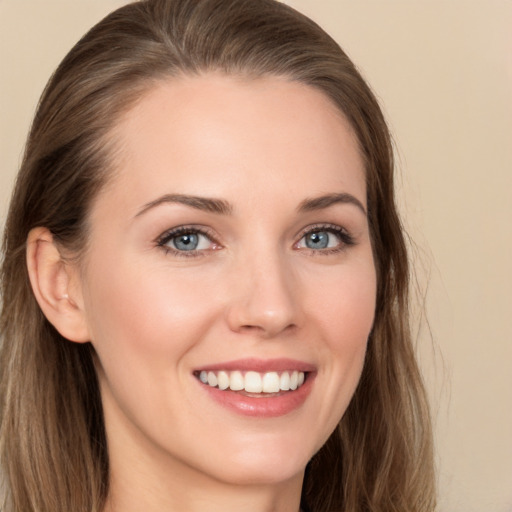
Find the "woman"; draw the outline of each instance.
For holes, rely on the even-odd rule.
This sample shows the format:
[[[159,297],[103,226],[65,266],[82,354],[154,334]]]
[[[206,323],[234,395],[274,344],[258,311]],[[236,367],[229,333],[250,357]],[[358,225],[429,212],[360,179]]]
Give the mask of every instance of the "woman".
[[[402,230],[394,205],[392,148],[386,125],[374,96],[346,55],[315,23],[274,0],[148,0],[124,6],[100,22],[68,54],[48,84],[34,120],[7,221],[2,272],[2,455],[7,511],[258,510],[299,511],[429,511],[434,509],[432,458],[428,410],[408,331],[408,265]]]

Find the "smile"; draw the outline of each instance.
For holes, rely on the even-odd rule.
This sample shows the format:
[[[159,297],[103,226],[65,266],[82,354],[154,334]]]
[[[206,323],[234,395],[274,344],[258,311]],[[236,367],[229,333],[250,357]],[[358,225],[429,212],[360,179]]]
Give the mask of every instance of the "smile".
[[[206,396],[222,407],[241,415],[256,418],[274,418],[293,413],[302,407],[310,394],[316,380],[318,370],[315,365],[307,362],[288,358],[268,359],[246,358],[213,364],[195,369],[193,375]]]
[[[245,372],[237,370],[233,371],[205,371],[203,370],[196,375],[202,383],[211,387],[221,390],[242,391],[255,394],[266,394],[279,393],[283,391],[294,391],[301,387],[305,380],[305,372],[296,370],[279,372],[275,371],[261,373],[254,371],[249,371]]]

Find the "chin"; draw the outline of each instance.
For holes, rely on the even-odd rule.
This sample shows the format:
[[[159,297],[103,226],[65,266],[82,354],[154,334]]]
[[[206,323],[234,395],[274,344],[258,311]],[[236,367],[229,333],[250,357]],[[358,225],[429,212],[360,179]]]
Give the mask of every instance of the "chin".
[[[224,456],[222,467],[216,469],[220,479],[231,484],[244,485],[273,485],[299,477],[301,478],[307,464],[316,451],[314,447],[307,449],[309,443],[299,436],[296,442],[290,444],[290,439],[276,439],[272,442],[259,440],[248,441],[246,446],[232,451],[230,456]]]
[[[230,469],[226,468],[219,477],[219,479],[231,485],[253,485],[257,486],[276,485],[286,482],[299,477],[302,478],[308,460],[300,464],[290,464],[289,461],[277,460],[274,457],[272,460],[244,463],[246,464],[234,464]]]

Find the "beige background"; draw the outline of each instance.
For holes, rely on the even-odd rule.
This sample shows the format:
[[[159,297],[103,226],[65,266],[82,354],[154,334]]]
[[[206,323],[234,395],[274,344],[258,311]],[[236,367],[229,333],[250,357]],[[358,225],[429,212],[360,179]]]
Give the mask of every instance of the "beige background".
[[[405,221],[416,244],[420,282],[428,283],[427,310],[431,332],[424,326],[418,337],[420,357],[435,408],[441,512],[512,512],[512,103],[512,0],[287,0],[290,4],[312,17],[328,30],[354,59],[381,99],[395,136],[401,174],[398,184]],[[109,10],[126,2],[119,0],[0,0],[0,220],[3,224],[11,187],[30,121],[40,92],[53,69],[79,36]]]

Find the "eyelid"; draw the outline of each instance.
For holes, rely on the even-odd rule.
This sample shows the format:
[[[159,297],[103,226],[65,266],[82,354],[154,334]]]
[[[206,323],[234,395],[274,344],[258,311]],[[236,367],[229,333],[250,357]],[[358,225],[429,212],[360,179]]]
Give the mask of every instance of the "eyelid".
[[[222,245],[217,241],[217,237],[211,228],[201,225],[190,224],[192,225],[182,225],[171,228],[165,231],[156,238],[154,242],[157,246],[166,252],[181,257],[196,257],[206,255],[208,252],[222,248]],[[329,254],[342,251],[351,246],[356,244],[355,239],[345,227],[336,224],[328,223],[316,223],[308,226],[302,229],[296,236],[297,241],[293,245],[294,249],[297,249],[309,251],[313,254]],[[190,234],[193,233],[204,236],[210,241],[213,246],[207,249],[196,249],[188,251],[181,251],[167,245],[173,238],[183,234]],[[314,249],[306,247],[299,247],[299,244],[303,238],[309,234],[321,231],[326,231],[334,234],[339,237],[340,243],[334,247],[319,249]]]
[[[156,238],[154,242],[157,246],[162,249],[167,253],[171,253],[178,256],[189,257],[199,256],[211,250],[218,250],[221,246],[219,242],[218,242],[214,233],[210,228],[200,225],[181,225],[169,229],[165,231]],[[213,248],[185,251],[180,251],[167,245],[174,237],[185,234],[192,234],[192,233],[204,236],[215,246]]]
[[[301,230],[297,236],[298,239],[293,248],[309,250],[317,254],[321,253],[324,254],[338,252],[356,244],[356,242],[352,234],[344,227],[336,224],[328,223],[320,223],[311,225]],[[340,238],[340,242],[339,246],[321,249],[313,249],[305,247],[298,247],[298,245],[303,238],[309,234],[320,231],[326,231],[335,234]]]

